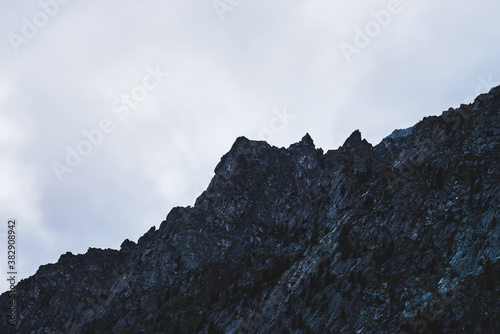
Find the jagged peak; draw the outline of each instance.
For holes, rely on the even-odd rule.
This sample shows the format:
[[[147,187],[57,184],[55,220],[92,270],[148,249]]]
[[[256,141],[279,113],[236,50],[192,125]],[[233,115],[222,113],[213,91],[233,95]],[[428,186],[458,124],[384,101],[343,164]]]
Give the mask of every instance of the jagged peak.
[[[233,144],[229,152],[233,152],[238,151],[247,146],[251,143],[251,140],[245,137],[245,136],[241,136],[237,138]]]
[[[309,133],[306,133],[299,143],[300,145],[305,146],[310,146],[314,148],[315,146],[314,142]]]
[[[358,147],[362,146],[370,148],[373,146],[365,140],[367,139],[362,139],[361,132],[357,129],[348,137],[342,146],[342,148],[347,149],[354,149]]]
[[[265,147],[271,147],[271,145],[265,141],[252,140],[247,138],[243,136],[239,136],[235,141],[232,146],[230,150],[227,154],[246,154],[253,151],[256,148],[261,149]]]
[[[290,149],[301,148],[309,148],[314,150],[315,149],[315,145],[313,140],[309,134],[310,133],[306,133],[299,142],[293,144],[289,147]]]
[[[343,147],[350,147],[355,145],[359,143],[361,143],[362,139],[359,129],[357,129],[347,138],[343,145]]]
[[[231,148],[221,159],[221,160],[214,170],[217,175],[228,167],[227,163],[235,160],[239,160],[243,156],[251,156],[255,155],[265,149],[272,147],[267,142],[263,141],[259,141],[251,140],[243,136],[241,136],[236,139]]]
[[[491,334],[499,325],[476,316],[476,301],[495,300],[495,280],[500,270],[495,232],[495,220],[499,198],[495,188],[499,173],[495,158],[499,135],[497,130],[500,104],[500,88],[476,101],[476,110],[451,110],[448,118],[430,117],[415,126],[412,134],[366,154],[371,146],[356,129],[341,148],[323,159],[315,159],[322,149],[313,150],[314,144],[308,133],[289,151],[269,146],[266,142],[239,137],[221,163],[222,168],[198,202],[199,208],[173,208],[157,232],[154,226],[136,243],[126,240],[121,247],[122,251],[89,249],[85,255],[63,254],[58,263],[41,266],[35,276],[22,281],[16,286],[23,317],[19,319],[17,332],[30,332],[42,329],[47,332],[87,332],[98,323],[97,332],[165,332],[166,328],[177,328],[175,332],[244,331],[251,325],[255,332],[286,332],[294,317],[284,308],[276,309],[276,316],[266,318],[258,324],[253,319],[264,314],[250,305],[257,303],[267,310],[293,297],[296,301],[294,313],[304,315],[298,322],[309,331],[328,327],[333,332],[345,332],[348,324],[356,324],[370,332],[412,332],[412,314],[418,313],[428,292],[436,289],[436,280],[444,295],[453,294],[455,299],[442,302],[462,305],[461,315],[428,325],[446,333],[452,325],[470,333],[476,328]],[[431,136],[436,123],[447,131],[450,139],[446,144],[434,146],[436,159],[421,161],[408,149],[407,159],[397,166],[393,163],[401,151],[399,147],[409,146]],[[378,283],[398,281],[398,290],[408,291],[408,299],[395,303],[388,314],[383,304],[375,307],[363,304],[363,295],[390,294],[391,287],[381,291]],[[319,300],[325,305],[337,304],[342,314],[336,322],[309,311],[306,299]],[[350,273],[351,298],[346,301],[338,290],[318,288],[318,277],[329,285],[337,279],[337,273]],[[427,259],[432,262],[432,273],[413,266],[415,260]],[[456,131],[450,123],[458,119],[467,117],[469,127]],[[7,310],[11,302],[10,291],[0,295],[0,307]],[[378,314],[385,314],[387,322],[372,322]],[[6,332],[10,325],[0,322],[0,332]],[[484,233],[477,239],[477,221]],[[474,166],[464,163],[464,151]],[[202,315],[208,304],[212,305],[209,315]],[[310,298],[299,292],[309,290]],[[466,241],[458,244],[455,235]],[[465,112],[478,112],[470,118]],[[386,178],[387,167],[393,176]],[[491,309],[496,312],[499,305],[492,305]],[[245,316],[240,319],[235,309]],[[423,283],[415,287],[415,280]],[[169,316],[161,316],[166,309]]]
[[[136,244],[135,242],[128,240],[130,239],[125,239],[120,246],[120,249],[126,251],[132,249]]]

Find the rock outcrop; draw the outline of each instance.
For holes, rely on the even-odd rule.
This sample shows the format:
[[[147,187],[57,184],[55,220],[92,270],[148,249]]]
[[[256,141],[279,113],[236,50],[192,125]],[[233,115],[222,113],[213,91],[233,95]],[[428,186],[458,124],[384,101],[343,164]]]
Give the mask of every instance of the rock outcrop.
[[[240,137],[216,167],[214,179],[192,207],[175,207],[157,230],[153,227],[135,243],[126,239],[119,250],[91,249],[84,255],[63,254],[57,263],[41,266],[35,275],[20,282],[17,287],[18,317],[16,333],[498,333],[500,326],[499,280],[500,274],[500,207],[499,138],[500,86],[476,98],[474,103],[443,112],[441,116],[428,117],[409,129],[397,131],[373,147],[356,130],[339,149],[326,152],[316,148],[309,134],[287,149]],[[9,301],[6,292],[0,298],[0,308],[5,310]],[[2,320],[0,332],[14,331]]]

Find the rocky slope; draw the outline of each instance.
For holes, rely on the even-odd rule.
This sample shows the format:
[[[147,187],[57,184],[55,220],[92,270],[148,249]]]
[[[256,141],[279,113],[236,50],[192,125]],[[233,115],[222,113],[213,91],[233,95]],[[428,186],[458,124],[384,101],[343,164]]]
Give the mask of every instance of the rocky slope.
[[[286,149],[240,137],[216,167],[214,179],[192,207],[173,209],[157,231],[153,226],[137,243],[125,240],[119,251],[91,249],[84,255],[65,254],[54,264],[41,266],[35,275],[18,283],[18,333],[500,333],[499,283],[500,271],[499,119],[500,91],[499,86],[477,98],[473,104],[446,111],[439,117],[428,117],[409,129],[395,132],[373,148],[356,130],[339,149],[326,152],[316,148],[309,135]],[[5,292],[0,298],[1,310],[7,309],[8,297]],[[13,329],[2,320],[0,332],[5,333]]]

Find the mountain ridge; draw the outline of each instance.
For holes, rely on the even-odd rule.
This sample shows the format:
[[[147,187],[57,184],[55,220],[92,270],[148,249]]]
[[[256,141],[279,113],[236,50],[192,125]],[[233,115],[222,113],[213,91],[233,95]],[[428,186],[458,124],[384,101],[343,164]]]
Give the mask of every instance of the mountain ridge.
[[[192,207],[175,207],[156,230],[154,226],[135,243],[126,239],[117,250],[90,249],[86,254],[63,254],[57,263],[41,266],[36,274],[18,283],[19,332],[94,333],[219,333],[324,333],[328,332],[365,333],[437,333],[470,332],[493,333],[499,326],[498,278],[500,273],[498,157],[500,87],[495,87],[489,93],[478,96],[472,104],[449,109],[438,116],[426,117],[401,135],[389,135],[373,147],[356,129],[338,149],[325,152],[315,146],[309,134],[285,149],[239,137],[217,165],[213,179]],[[5,293],[0,296],[0,306],[5,309],[9,299]],[[2,321],[0,331],[11,329]]]

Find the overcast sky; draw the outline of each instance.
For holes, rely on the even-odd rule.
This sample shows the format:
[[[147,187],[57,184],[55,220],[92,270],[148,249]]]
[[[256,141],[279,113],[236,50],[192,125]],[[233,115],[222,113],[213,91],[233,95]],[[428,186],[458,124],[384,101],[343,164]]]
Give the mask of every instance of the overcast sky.
[[[265,0],[80,1],[76,0],[0,1],[0,202],[1,272],[7,273],[6,238],[8,218],[17,218],[19,279],[33,275],[41,264],[56,262],[63,252],[84,253],[90,247],[118,249],[125,238],[135,241],[154,224],[157,228],[173,206],[193,205],[212,177],[216,165],[238,136],[266,140],[277,147],[287,147],[309,132],[318,148],[337,149],[356,128],[374,145],[397,128],[407,128],[425,117],[469,101],[477,94],[485,92],[500,82],[499,0],[468,1],[394,0],[389,1]],[[7,290],[6,280],[0,280],[0,290]]]

